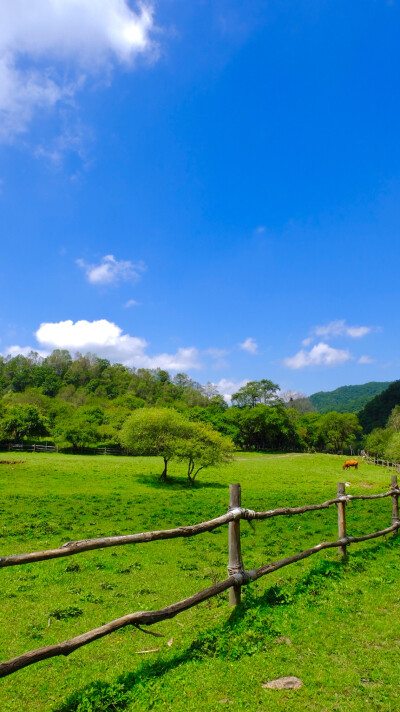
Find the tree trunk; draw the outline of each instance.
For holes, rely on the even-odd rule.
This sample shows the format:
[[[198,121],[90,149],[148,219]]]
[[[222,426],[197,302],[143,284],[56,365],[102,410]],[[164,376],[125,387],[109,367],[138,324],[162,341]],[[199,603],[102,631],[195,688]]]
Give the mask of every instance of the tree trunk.
[[[160,480],[165,482],[167,479],[167,473],[168,459],[164,457],[163,459],[164,461],[164,469],[159,478]]]
[[[194,485],[195,479],[197,475],[204,467],[205,466],[202,466],[198,468],[194,474],[189,475],[189,481],[192,486]],[[192,472],[193,472],[194,466],[193,464]]]

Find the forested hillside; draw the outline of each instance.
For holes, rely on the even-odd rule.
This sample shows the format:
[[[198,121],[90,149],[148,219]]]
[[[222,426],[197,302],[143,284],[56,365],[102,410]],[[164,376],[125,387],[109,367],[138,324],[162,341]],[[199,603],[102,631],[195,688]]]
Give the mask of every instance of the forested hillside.
[[[393,409],[396,405],[400,405],[400,379],[390,384],[387,389],[368,402],[364,408],[359,412],[359,419],[366,434],[377,428],[384,428]]]
[[[348,412],[351,413],[356,413],[362,409],[370,400],[389,387],[390,382],[370,382],[360,385],[343,386],[328,392],[321,391],[314,394],[309,397],[312,404],[318,413],[326,413],[333,410],[342,413]]]
[[[130,445],[132,438],[125,426],[128,420],[133,428],[133,414],[142,409],[144,414],[139,419],[148,429],[148,442],[155,442],[151,429],[167,418],[171,430],[207,435],[209,447],[213,438],[210,428],[229,438],[235,447],[250,450],[327,450],[335,452],[354,444],[362,432],[355,414],[299,412],[295,404],[285,404],[279,398],[279,385],[267,379],[249,382],[232,395],[232,407],[228,406],[213,384],[201,385],[182,372],[172,377],[166,370],[131,369],[90,354],[72,356],[66,351],[57,350],[44,359],[35,353],[0,359],[0,440],[3,444],[48,438],[60,447],[77,449],[90,446],[125,446],[131,451],[143,451],[143,437],[135,439],[135,447]],[[193,429],[177,419],[175,410],[187,421],[206,425]]]

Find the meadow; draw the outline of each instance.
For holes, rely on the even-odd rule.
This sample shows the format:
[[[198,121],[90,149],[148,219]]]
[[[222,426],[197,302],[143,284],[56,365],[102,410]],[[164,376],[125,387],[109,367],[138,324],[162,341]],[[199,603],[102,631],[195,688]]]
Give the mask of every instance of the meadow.
[[[165,637],[153,637],[128,627],[69,655],[45,661],[0,680],[0,709],[4,712],[47,710],[54,712],[156,711],[214,712],[220,709],[276,712],[282,709],[349,712],[398,710],[399,691],[400,632],[397,625],[400,605],[400,536],[350,546],[348,561],[340,561],[337,550],[325,551],[244,587],[242,604],[235,609],[228,608],[228,592],[151,628]],[[171,462],[171,481],[160,484],[161,458],[24,454],[2,453],[0,459],[22,460],[18,465],[0,464],[0,555],[52,548],[71,540],[144,531],[196,523],[227,511],[229,482],[241,482],[243,506],[259,510],[321,502],[335,496],[338,481],[348,480],[350,494],[371,494],[388,489],[391,474],[385,469],[362,463],[357,471],[342,473],[343,457],[328,455],[289,455],[237,454],[234,463],[203,471],[195,488],[186,483],[184,467]],[[5,660],[31,649],[65,640],[135,610],[154,610],[182,599],[226,577],[228,528],[224,527],[196,537],[99,550],[61,559],[1,569],[0,660]],[[247,570],[295,553],[321,541],[337,539],[337,508],[255,523],[254,531],[246,521],[241,523],[243,560]],[[352,503],[347,507],[348,533],[357,536],[391,525],[391,498]],[[281,692],[263,689],[261,684],[287,674],[302,678],[302,690]]]

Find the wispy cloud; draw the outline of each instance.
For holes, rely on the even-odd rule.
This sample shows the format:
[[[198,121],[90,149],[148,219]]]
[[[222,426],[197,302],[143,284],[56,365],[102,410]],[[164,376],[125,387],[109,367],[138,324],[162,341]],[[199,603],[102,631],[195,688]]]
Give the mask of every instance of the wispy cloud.
[[[244,342],[239,344],[239,348],[249,353],[254,355],[258,353],[258,345],[255,339],[251,337],[247,337]]]
[[[347,350],[335,349],[322,341],[314,346],[311,350],[307,351],[303,348],[293,356],[284,359],[284,365],[292,369],[298,370],[306,367],[325,366],[336,366],[344,363],[353,358],[352,354]]]
[[[358,363],[361,364],[371,364],[375,362],[375,359],[367,355],[363,355],[358,359]]]
[[[372,331],[372,327],[368,326],[348,326],[345,320],[337,320],[331,322],[326,325],[315,327],[313,331],[315,335],[325,338],[340,336],[347,336],[353,338],[360,338],[366,335]]]
[[[124,304],[124,308],[129,308],[140,305],[140,302],[139,302],[134,299],[130,299]]]
[[[99,264],[88,264],[82,259],[77,259],[76,262],[79,267],[83,269],[89,282],[96,285],[115,285],[122,281],[134,283],[140,279],[140,273],[145,270],[145,266],[142,262],[134,263],[130,261],[118,260],[112,255],[106,255],[101,260]],[[130,306],[134,306],[131,302]]]
[[[218,359],[222,358],[228,354],[228,350],[217,348],[211,347],[207,349],[203,352],[207,355],[209,355],[213,358]]]
[[[0,140],[9,141],[28,129],[31,119],[39,111],[72,104],[75,96],[88,82],[90,77],[110,79],[113,68],[117,65],[131,66],[138,55],[157,56],[157,45],[153,39],[154,27],[152,4],[142,2],[135,13],[127,0],[29,0],[13,0],[0,3]]]

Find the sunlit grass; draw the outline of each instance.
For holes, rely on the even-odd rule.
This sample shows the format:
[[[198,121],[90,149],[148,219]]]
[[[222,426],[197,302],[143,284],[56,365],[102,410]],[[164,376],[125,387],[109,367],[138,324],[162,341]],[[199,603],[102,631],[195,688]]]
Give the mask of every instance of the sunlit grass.
[[[58,710],[86,712],[105,710],[164,710],[213,712],[226,706],[231,710],[338,710],[342,712],[398,709],[399,686],[397,672],[400,644],[396,623],[400,599],[398,541],[392,538],[350,547],[348,563],[339,562],[337,551],[325,552],[273,574],[244,589],[244,604],[232,614],[225,594],[154,628],[166,636],[158,639],[128,628],[75,652],[68,658],[56,658],[25,669],[0,682],[0,709],[5,712],[25,710]],[[143,531],[199,522],[227,511],[229,482],[241,482],[243,506],[255,509],[320,502],[335,496],[337,481],[348,478],[350,493],[373,493],[388,488],[390,472],[363,463],[357,472],[342,473],[342,458],[323,455],[266,456],[254,454],[238,454],[234,464],[204,471],[196,488],[187,487],[183,465],[171,464],[172,482],[160,486],[161,460],[154,458],[94,457],[31,454],[17,455],[25,464],[0,466],[1,555],[50,548],[75,539]],[[73,557],[1,570],[0,658],[4,660],[27,650],[64,640],[132,611],[161,608],[226,577],[227,555],[227,527],[198,537],[88,552]],[[246,522],[242,523],[242,551],[246,568],[252,568],[337,536],[336,509],[256,523],[254,533]],[[353,536],[386,527],[391,524],[391,501],[387,499],[373,502],[355,502],[348,506],[348,530]],[[263,682],[282,675],[298,675],[305,686],[298,692],[274,692],[260,688]],[[138,651],[155,648],[161,651],[142,655]]]

